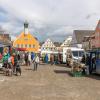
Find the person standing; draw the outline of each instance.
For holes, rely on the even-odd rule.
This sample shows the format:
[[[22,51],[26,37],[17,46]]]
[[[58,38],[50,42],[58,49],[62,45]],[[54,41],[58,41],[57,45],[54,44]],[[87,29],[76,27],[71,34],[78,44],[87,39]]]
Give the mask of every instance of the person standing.
[[[22,65],[25,65],[25,54],[23,52],[20,57],[21,57],[21,61]]]
[[[3,70],[5,74],[7,68],[8,60],[10,56],[9,51],[8,53],[8,48],[4,48],[2,60],[3,66]]]
[[[31,59],[33,62],[35,55],[32,51],[31,55]]]
[[[29,53],[28,56],[28,64],[30,67],[31,61],[31,53]]]
[[[84,54],[81,60],[81,63],[84,64],[86,64],[86,58]],[[85,76],[86,72],[85,70],[87,69],[83,67],[82,69],[83,71],[82,72]]]
[[[86,59],[84,54],[81,60],[81,63],[85,64],[86,63]]]
[[[51,65],[55,64],[54,63],[54,55],[52,53],[50,59]]]
[[[34,61],[34,69],[36,72],[40,59],[39,61],[39,56],[37,54]]]
[[[48,54],[46,54],[45,57],[45,63],[48,63]]]
[[[3,56],[2,55],[0,52],[0,60],[1,60]]]
[[[20,61],[20,54],[18,52],[17,59],[18,57],[18,61]]]
[[[17,54],[14,53],[13,56],[14,54],[14,64],[13,69],[13,73],[16,73],[16,68],[18,60]]]
[[[91,66],[91,61],[89,60],[91,60],[88,54],[86,56],[86,63],[87,75],[88,75],[92,72],[91,69],[90,64]]]
[[[28,53],[25,53],[25,63],[27,67],[28,64]]]
[[[14,55],[12,53],[11,57],[11,61],[13,67],[14,65]]]
[[[12,76],[13,72],[13,70],[14,66],[13,68],[14,61],[14,57],[11,55],[8,59],[8,68],[7,66],[8,75]]]

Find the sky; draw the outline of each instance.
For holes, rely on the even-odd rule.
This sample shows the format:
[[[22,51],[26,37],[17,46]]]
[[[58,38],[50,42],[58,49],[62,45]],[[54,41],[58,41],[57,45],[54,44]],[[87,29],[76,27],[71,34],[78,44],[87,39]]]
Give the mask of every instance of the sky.
[[[54,41],[63,41],[68,35],[72,35],[73,34],[73,30],[79,30],[77,29],[84,30],[94,30],[100,17],[100,0],[0,0],[0,26],[4,29],[8,31],[11,36],[13,40],[23,31],[24,27],[23,28],[23,23],[27,20],[29,24],[29,30],[34,36],[38,38],[39,41],[45,41],[46,38],[50,38]]]

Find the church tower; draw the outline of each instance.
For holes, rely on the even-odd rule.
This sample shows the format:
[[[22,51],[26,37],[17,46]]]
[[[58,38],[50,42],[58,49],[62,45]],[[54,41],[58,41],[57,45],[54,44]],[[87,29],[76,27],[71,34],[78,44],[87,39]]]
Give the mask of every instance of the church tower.
[[[24,26],[24,34],[27,35],[29,33],[28,28],[29,25],[27,21],[25,21]]]
[[[22,51],[24,50],[28,52],[40,53],[39,52],[39,47],[40,49],[39,41],[29,32],[28,25],[29,25],[27,21],[24,23],[24,32],[21,32],[20,34],[13,43],[13,46],[19,50],[19,51],[23,50]]]

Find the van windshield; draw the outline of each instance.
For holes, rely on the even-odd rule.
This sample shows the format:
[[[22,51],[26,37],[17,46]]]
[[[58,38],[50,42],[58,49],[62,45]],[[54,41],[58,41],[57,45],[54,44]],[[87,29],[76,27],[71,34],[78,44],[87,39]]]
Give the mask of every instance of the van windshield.
[[[78,51],[72,51],[72,53],[74,57],[78,57]]]
[[[72,51],[74,57],[81,57],[85,54],[84,53],[83,51]]]

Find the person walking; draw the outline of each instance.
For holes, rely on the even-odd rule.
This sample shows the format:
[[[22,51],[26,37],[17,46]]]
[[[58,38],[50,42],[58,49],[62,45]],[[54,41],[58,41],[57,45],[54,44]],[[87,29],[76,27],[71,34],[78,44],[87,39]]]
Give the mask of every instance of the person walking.
[[[36,71],[40,60],[39,61],[39,56],[37,54],[34,61],[34,71]]]

